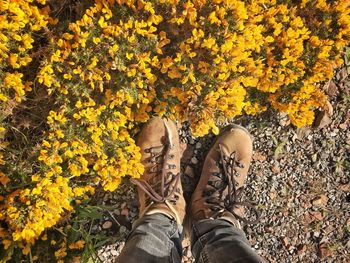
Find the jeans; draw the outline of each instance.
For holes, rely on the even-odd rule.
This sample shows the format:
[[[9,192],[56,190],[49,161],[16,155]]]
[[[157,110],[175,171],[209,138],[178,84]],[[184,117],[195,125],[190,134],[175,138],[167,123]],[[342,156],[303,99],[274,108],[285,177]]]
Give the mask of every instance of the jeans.
[[[177,225],[176,221],[162,214],[154,214],[145,216],[136,221],[124,247],[116,262],[128,262],[132,263],[153,262],[181,262],[182,252],[181,240],[183,231],[182,226]],[[259,257],[251,247],[243,231],[235,227],[227,221],[219,219],[204,219],[193,224],[191,236],[191,241],[192,253],[195,258],[195,262],[203,262],[207,263],[218,262],[222,263],[227,262],[252,262],[257,263],[266,262],[260,257]]]

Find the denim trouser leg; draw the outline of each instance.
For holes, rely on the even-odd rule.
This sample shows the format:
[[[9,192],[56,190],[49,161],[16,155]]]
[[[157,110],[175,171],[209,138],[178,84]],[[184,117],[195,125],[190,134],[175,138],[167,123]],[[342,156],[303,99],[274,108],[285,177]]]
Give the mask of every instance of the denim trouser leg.
[[[207,219],[196,222],[193,226],[191,238],[192,252],[197,262],[211,263],[216,262],[221,263],[226,262],[257,263],[266,262],[260,257],[259,257],[251,247],[243,231],[235,227],[227,221],[218,219]]]
[[[137,263],[144,262],[148,263],[151,262],[181,262],[182,252],[182,248],[181,244],[182,238],[182,226],[179,226],[176,221],[162,214],[154,214],[150,215],[144,216],[135,222],[132,230],[121,253],[116,261],[122,263],[126,262],[130,263],[137,262]]]

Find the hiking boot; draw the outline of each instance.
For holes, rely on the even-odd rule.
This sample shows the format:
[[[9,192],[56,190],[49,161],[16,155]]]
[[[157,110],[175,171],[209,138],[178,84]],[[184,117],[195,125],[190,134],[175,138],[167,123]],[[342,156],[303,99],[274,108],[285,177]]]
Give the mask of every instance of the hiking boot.
[[[256,221],[250,221],[245,218],[245,208],[251,208],[258,218],[258,212],[250,203],[240,201],[240,197],[245,183],[252,156],[252,140],[247,130],[240,126],[236,125],[230,125],[224,129],[218,137],[208,153],[205,161],[200,179],[191,199],[189,215],[189,224],[202,219],[224,219],[240,229],[241,227],[239,220],[249,223],[254,223]]]
[[[182,224],[185,213],[185,202],[181,183],[180,172],[180,160],[181,156],[180,152],[179,137],[175,123],[170,120],[164,119],[158,117],[152,119],[145,124],[139,135],[136,143],[139,147],[142,155],[141,162],[144,166],[145,170],[143,175],[138,179],[132,178],[131,182],[137,185],[140,207],[140,216],[160,213],[176,220],[178,224]]]

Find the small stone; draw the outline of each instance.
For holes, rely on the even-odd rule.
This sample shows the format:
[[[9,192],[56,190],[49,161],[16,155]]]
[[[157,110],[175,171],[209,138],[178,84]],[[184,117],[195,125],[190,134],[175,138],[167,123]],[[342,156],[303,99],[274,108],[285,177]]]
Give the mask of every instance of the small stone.
[[[128,216],[129,212],[129,209],[126,207],[124,207],[121,212],[120,214],[123,216]]]
[[[300,256],[301,255],[305,254],[306,250],[306,245],[302,244],[301,244],[297,246],[297,252]]]
[[[323,236],[321,240],[320,239],[319,243],[324,243],[328,242],[328,237],[327,236]]]
[[[269,233],[273,233],[273,229],[274,231],[273,227],[266,227],[264,228],[265,232]]]
[[[280,113],[279,116],[279,124],[282,126],[288,126],[290,123],[290,119],[289,119],[287,114],[285,113]]]
[[[277,196],[275,191],[271,191],[269,194],[270,199],[273,200],[277,197],[275,196]]]
[[[337,133],[335,132],[331,132],[329,135],[332,137],[336,137],[337,135]]]
[[[203,145],[199,142],[197,142],[195,147],[196,149],[200,149],[202,146]]]
[[[312,155],[311,158],[314,163],[317,161],[317,153],[316,153]]]
[[[316,231],[314,232],[313,233],[313,237],[318,238],[320,235],[320,233]]]
[[[340,186],[340,190],[343,190],[341,191],[348,193],[346,192],[350,192],[350,184],[343,184],[341,185]]]
[[[111,221],[107,221],[103,223],[102,228],[104,229],[108,229],[112,227],[113,223]]]
[[[119,231],[119,233],[124,234],[127,232],[127,228],[124,226],[120,226]]]
[[[102,258],[107,259],[108,257],[108,253],[107,252],[103,252],[101,256]]]
[[[340,128],[344,130],[346,130],[348,127],[347,123],[343,123],[339,125],[339,129]]]
[[[313,205],[318,206],[326,206],[328,201],[328,199],[326,195],[323,194],[315,198],[312,202]]]
[[[318,221],[322,221],[323,219],[322,213],[317,211],[311,211],[313,212],[309,212],[311,216],[313,219]]]
[[[346,225],[347,229],[350,229],[350,217],[349,217],[346,222]]]
[[[323,243],[319,245],[319,253],[321,258],[325,258],[331,256],[332,254],[331,250],[329,249],[327,244]]]
[[[191,159],[191,163],[196,164],[198,164],[198,159],[196,157],[192,157]]]
[[[347,144],[350,145],[350,137],[349,135],[346,141]]]
[[[294,184],[293,180],[288,180],[287,182],[288,186],[293,187],[294,187],[295,183]]]
[[[338,94],[339,93],[337,85],[332,80],[330,81],[325,85],[325,89],[328,96],[329,95],[331,97],[336,97]]]
[[[282,240],[283,245],[286,247],[290,246],[289,245],[289,239],[286,237],[285,236]]]
[[[101,226],[99,225],[94,225],[92,228],[92,232],[102,231],[101,230]]]
[[[276,174],[280,173],[280,169],[278,165],[273,165],[271,169],[272,172]]]
[[[297,139],[301,141],[305,139],[303,138],[307,138],[310,135],[311,131],[311,129],[307,127],[302,127],[304,128],[300,128],[298,129],[296,135],[297,133]]]
[[[186,165],[185,173],[186,175],[192,178],[193,178],[195,174],[193,168],[192,167],[188,165],[187,167]]]
[[[323,128],[329,125],[331,122],[332,121],[331,118],[333,114],[333,108],[329,101],[328,100],[324,110],[321,112],[319,114],[316,118],[315,121],[315,126],[319,128]]]
[[[267,156],[262,153],[258,151],[256,151],[253,156],[253,160],[257,161],[261,161],[262,162],[266,161],[267,157]]]

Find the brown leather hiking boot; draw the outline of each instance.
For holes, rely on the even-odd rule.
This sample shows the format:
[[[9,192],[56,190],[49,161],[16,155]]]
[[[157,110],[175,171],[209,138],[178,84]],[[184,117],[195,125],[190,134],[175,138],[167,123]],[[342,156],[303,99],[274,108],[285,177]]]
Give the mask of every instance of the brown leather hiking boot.
[[[179,138],[175,122],[157,117],[152,119],[145,124],[138,137],[137,144],[140,148],[142,156],[141,161],[145,168],[145,172],[140,179],[131,179],[131,182],[138,186],[138,191],[140,207],[140,216],[160,213],[172,218],[176,219],[178,224],[182,224],[185,213],[185,202],[181,183],[180,172],[180,151]]]
[[[189,224],[195,221],[211,218],[216,219],[223,219],[230,222],[236,227],[241,228],[238,219],[242,220],[247,223],[254,223],[244,218],[244,207],[251,208],[258,218],[258,212],[249,202],[243,202],[239,200],[244,186],[252,156],[252,140],[247,130],[240,126],[236,125],[230,125],[224,129],[218,137],[208,153],[205,161],[200,179],[191,199],[189,215]]]

